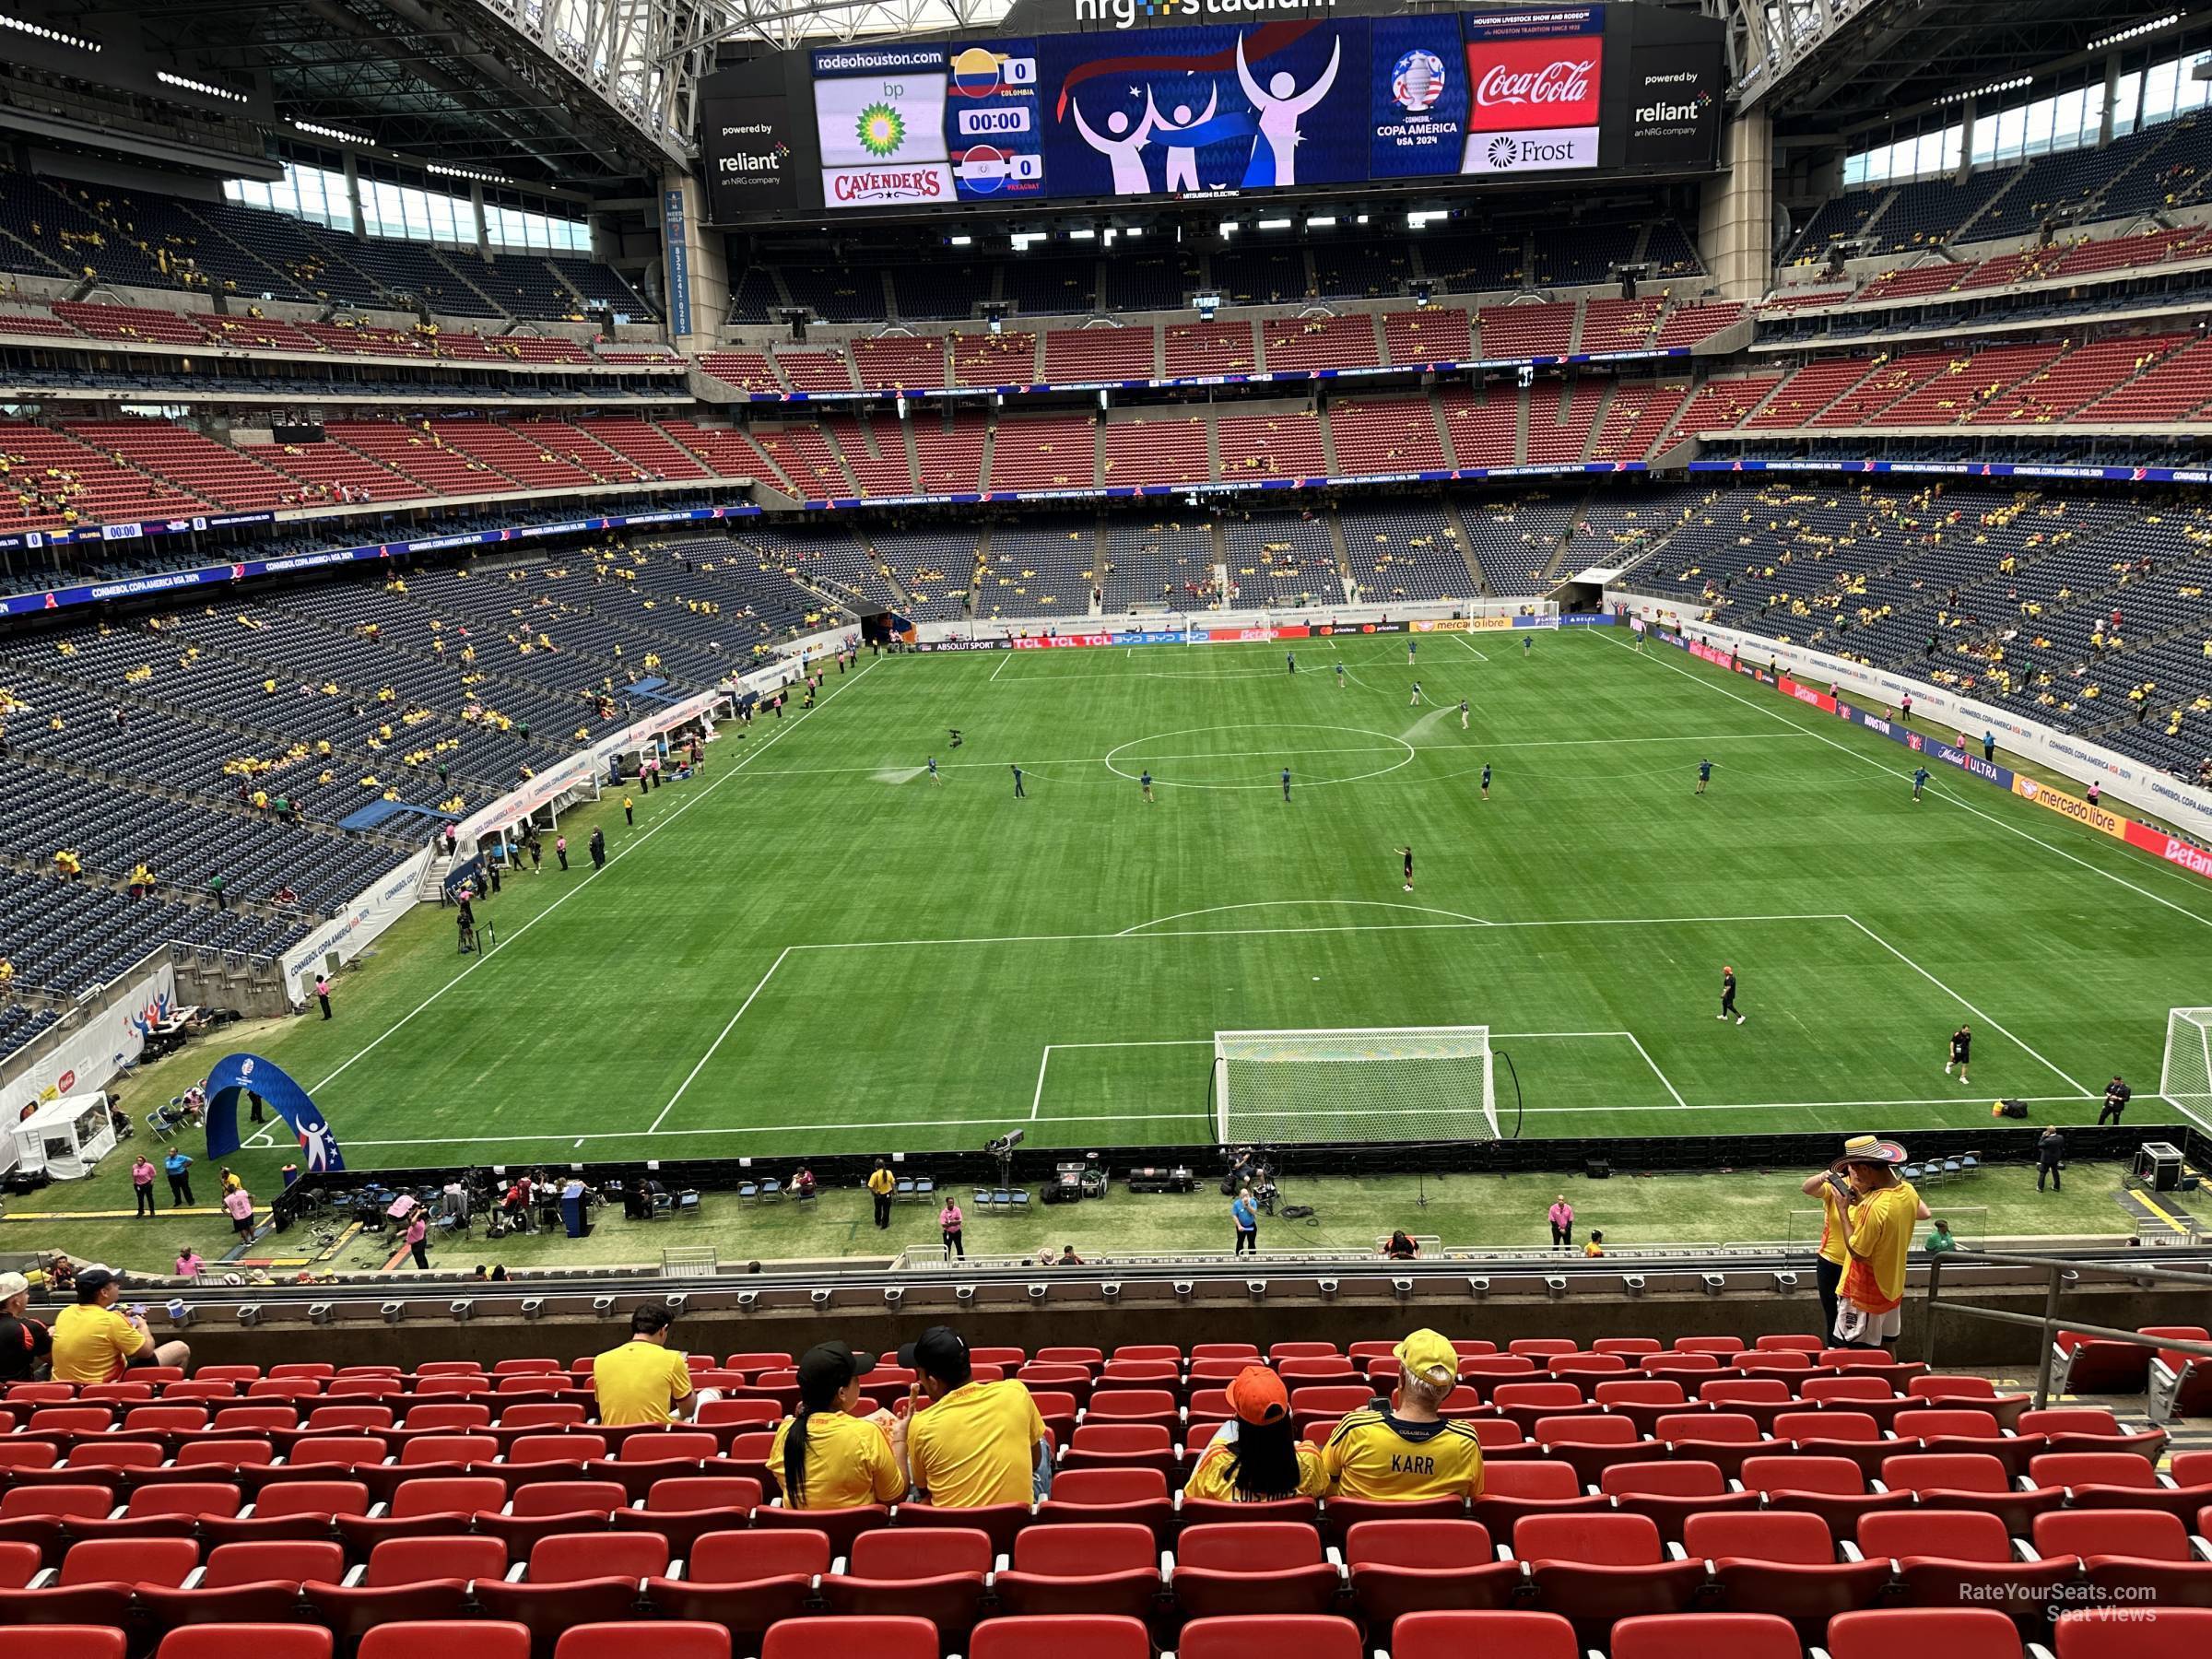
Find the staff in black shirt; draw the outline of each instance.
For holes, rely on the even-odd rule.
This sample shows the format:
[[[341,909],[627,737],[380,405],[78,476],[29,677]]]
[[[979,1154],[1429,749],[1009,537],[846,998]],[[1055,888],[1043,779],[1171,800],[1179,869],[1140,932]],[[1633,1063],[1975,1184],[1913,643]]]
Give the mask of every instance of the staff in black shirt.
[[[2132,1096],[2132,1090],[2120,1075],[2115,1074],[2105,1088],[2103,1105],[2097,1122],[2100,1126],[2109,1119],[2115,1126],[2121,1123],[2122,1115]]]

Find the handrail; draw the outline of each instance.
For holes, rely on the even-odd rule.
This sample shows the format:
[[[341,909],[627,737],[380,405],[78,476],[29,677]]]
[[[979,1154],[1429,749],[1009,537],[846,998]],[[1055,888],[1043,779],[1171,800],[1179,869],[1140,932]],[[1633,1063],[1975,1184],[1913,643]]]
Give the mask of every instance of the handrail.
[[[2070,1274],[2077,1282],[2085,1271],[2117,1278],[2147,1279],[2184,1284],[2201,1291],[2212,1289],[2212,1274],[2147,1265],[2121,1265],[1959,1248],[1930,1258],[1927,1288],[1928,1324],[1924,1358],[1932,1368],[1936,1364],[1937,1307],[1944,1307],[1962,1316],[2039,1329],[2042,1335],[2034,1403],[2039,1410],[2049,1403],[2055,1338],[2062,1330],[2158,1351],[2176,1351],[2212,1360],[2212,1345],[2176,1338],[2145,1336],[2141,1332],[2061,1319],[2058,1305]],[[1941,1300],[1943,1267],[1953,1263],[1983,1262],[2040,1269],[2046,1275],[2045,1308],[2041,1316]]]

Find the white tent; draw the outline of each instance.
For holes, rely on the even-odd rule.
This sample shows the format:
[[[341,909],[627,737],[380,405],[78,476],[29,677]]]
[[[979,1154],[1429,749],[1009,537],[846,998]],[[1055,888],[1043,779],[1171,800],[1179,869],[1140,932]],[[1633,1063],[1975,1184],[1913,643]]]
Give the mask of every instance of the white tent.
[[[20,1169],[28,1173],[43,1173],[55,1180],[83,1178],[93,1173],[99,1160],[117,1144],[106,1095],[101,1092],[64,1097],[41,1106],[33,1115],[17,1124],[13,1129],[14,1145]]]

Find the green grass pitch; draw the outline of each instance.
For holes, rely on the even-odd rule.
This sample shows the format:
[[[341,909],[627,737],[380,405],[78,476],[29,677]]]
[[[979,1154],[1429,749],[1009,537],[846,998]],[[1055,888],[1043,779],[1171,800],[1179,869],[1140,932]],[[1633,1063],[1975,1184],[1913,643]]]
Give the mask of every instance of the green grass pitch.
[[[865,659],[808,714],[724,730],[702,780],[646,796],[634,829],[607,803],[575,820],[609,825],[610,865],[520,877],[485,908],[500,942],[484,958],[454,956],[449,912],[413,916],[338,987],[336,1019],[297,1019],[259,1042],[324,1106],[354,1166],[971,1147],[1016,1125],[1046,1147],[1205,1141],[1210,1041],[1216,1029],[1488,1024],[1519,1073],[1525,1136],[1884,1129],[1986,1123],[1995,1097],[2029,1097],[2040,1120],[2088,1123],[2106,1077],[2124,1071],[2151,1121],[2167,1007],[2204,1002],[2212,893],[2189,877],[1962,776],[1940,776],[1914,804],[1901,750],[1659,646],[1639,654],[1609,629],[1529,635],[1423,636],[1413,669],[1401,638],[1300,641],[1293,676],[1280,646],[1075,650]],[[1975,1030],[1971,1085],[1944,1075],[1947,1037],[1962,1021]],[[1722,964],[1735,967],[1746,1024],[1716,1020]],[[1416,891],[1402,891],[1397,846],[1417,850]],[[1441,1132],[1415,1100],[1405,1137]],[[1692,793],[1699,758],[1716,763],[1709,794]]]

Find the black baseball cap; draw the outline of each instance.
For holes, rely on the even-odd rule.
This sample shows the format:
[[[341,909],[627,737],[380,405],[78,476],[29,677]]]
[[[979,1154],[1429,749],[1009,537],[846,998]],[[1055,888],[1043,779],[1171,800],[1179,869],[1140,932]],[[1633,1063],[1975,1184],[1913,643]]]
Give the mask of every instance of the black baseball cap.
[[[870,1352],[857,1352],[841,1341],[830,1341],[816,1345],[800,1357],[797,1365],[797,1381],[803,1394],[820,1390],[835,1391],[875,1370],[878,1358]]]
[[[968,1344],[958,1332],[945,1325],[929,1326],[916,1341],[900,1347],[896,1357],[902,1367],[927,1373],[955,1385],[965,1382],[972,1373]]]
[[[83,1303],[90,1303],[112,1284],[119,1283],[122,1276],[108,1267],[96,1265],[80,1270],[76,1275],[74,1282],[78,1300]]]

